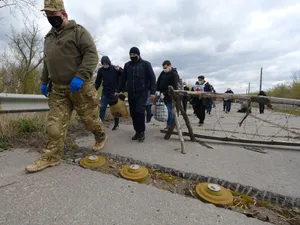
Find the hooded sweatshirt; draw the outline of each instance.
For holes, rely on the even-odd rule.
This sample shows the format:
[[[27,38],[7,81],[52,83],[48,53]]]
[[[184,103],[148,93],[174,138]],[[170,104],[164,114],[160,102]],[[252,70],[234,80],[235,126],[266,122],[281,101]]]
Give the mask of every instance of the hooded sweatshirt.
[[[103,91],[102,92],[107,95],[109,95],[113,94],[118,91],[119,84],[119,80],[121,75],[123,71],[121,67],[118,71],[117,71],[111,63],[111,62],[108,56],[103,56],[101,59],[101,63],[103,66],[103,63],[108,63],[110,67],[106,68],[102,67],[98,69],[97,77],[95,83],[95,87],[97,91],[101,85],[102,83],[103,87]]]
[[[260,91],[258,95],[261,96],[266,96],[265,92],[264,91]]]

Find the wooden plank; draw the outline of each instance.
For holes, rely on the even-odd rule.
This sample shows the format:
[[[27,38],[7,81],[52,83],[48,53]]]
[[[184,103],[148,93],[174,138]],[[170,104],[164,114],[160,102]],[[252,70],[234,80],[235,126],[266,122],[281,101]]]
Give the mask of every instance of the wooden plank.
[[[177,95],[175,95],[174,90],[172,86],[169,86],[169,93],[171,97],[172,95],[173,102],[172,100],[173,108],[173,113],[175,124],[176,124],[177,132],[181,146],[181,152],[182,154],[186,154],[184,142],[184,140],[181,129],[179,119],[179,114],[181,102],[181,97]]]
[[[176,125],[175,122],[175,118],[173,118],[173,120],[172,124],[167,131],[165,130],[166,131],[165,134],[164,139],[166,140],[170,139],[171,135],[172,135]]]
[[[180,128],[180,124],[178,115],[175,108],[173,108],[173,112],[176,126],[177,130],[177,132],[181,146],[181,152],[182,154],[186,154],[184,142],[184,140],[181,129]]]
[[[193,130],[187,114],[184,110],[182,102],[181,101],[180,109],[181,115],[182,115],[188,129],[189,134],[191,141],[195,142],[196,140],[196,138],[195,138]]]
[[[279,98],[275,97],[265,96],[254,96],[242,94],[215,93],[207,92],[198,92],[190,91],[178,90],[174,90],[175,94],[178,94],[184,96],[191,96],[210,97],[214,97],[218,99],[228,98],[233,99],[242,100],[246,100],[246,101],[251,99],[252,102],[257,102],[269,105],[270,103],[279,104],[295,105],[300,106],[300,100],[296,99]]]

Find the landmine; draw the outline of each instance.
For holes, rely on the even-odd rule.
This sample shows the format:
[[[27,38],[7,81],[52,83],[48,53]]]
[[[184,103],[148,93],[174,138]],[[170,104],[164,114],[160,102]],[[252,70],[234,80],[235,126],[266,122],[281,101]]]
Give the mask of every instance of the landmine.
[[[202,201],[215,204],[218,205],[232,205],[233,201],[233,196],[231,192],[227,189],[219,185],[211,183],[201,183],[196,186],[196,192],[198,196]]]
[[[146,167],[135,164],[131,164],[133,165],[123,167],[123,168],[120,172],[120,174],[123,178],[140,183],[146,183],[148,179],[149,175],[149,172],[147,168]]]
[[[105,164],[106,163],[106,159],[102,156],[92,155],[91,156],[87,156],[80,160],[80,165],[85,168],[96,168],[101,166]]]

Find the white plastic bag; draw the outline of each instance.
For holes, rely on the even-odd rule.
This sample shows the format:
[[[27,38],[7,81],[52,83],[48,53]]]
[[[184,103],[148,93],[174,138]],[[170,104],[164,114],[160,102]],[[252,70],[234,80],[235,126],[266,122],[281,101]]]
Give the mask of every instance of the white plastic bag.
[[[155,120],[162,122],[167,122],[168,118],[168,111],[167,107],[164,102],[160,99],[157,99],[159,100],[155,103],[155,107],[154,116]]]

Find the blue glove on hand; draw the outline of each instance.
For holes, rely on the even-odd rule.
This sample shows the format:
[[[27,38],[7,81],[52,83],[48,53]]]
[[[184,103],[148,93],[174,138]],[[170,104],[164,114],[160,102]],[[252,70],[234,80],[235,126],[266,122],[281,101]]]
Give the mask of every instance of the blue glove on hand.
[[[42,84],[41,88],[40,89],[40,90],[43,94],[44,95],[47,97],[48,95],[47,84]]]
[[[82,86],[84,81],[81,79],[77,77],[74,77],[71,82],[70,87],[71,92],[74,93],[76,91],[80,90]]]

